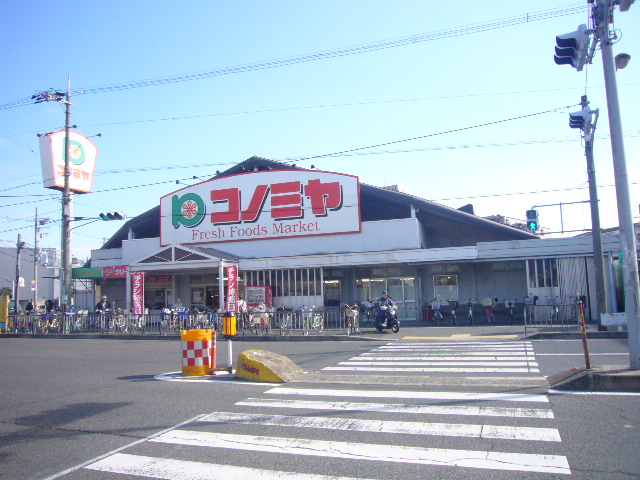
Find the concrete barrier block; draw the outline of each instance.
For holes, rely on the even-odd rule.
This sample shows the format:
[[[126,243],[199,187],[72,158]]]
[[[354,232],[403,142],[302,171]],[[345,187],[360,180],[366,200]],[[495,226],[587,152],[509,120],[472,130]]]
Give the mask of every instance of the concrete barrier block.
[[[285,383],[302,374],[304,370],[286,357],[276,353],[260,350],[246,350],[240,354],[236,369],[236,377],[262,382]]]

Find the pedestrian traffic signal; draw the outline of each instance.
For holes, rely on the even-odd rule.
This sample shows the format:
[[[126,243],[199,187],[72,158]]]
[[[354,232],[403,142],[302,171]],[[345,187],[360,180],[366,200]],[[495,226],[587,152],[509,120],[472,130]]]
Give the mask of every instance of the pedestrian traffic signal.
[[[590,31],[585,24],[578,25],[578,30],[567,34],[556,36],[556,43],[554,59],[555,63],[559,65],[570,65],[578,71],[582,70],[587,60],[591,29]]]
[[[533,232],[539,231],[539,216],[537,210],[526,210],[526,221],[527,229]]]
[[[570,128],[576,128],[585,131],[586,127],[591,124],[592,120],[592,115],[590,110],[585,107],[581,111],[570,113],[569,116],[570,116],[569,123]]]
[[[100,213],[99,216],[102,220],[106,221],[115,220],[122,220],[126,218],[126,213],[124,212],[110,212],[106,213]]]

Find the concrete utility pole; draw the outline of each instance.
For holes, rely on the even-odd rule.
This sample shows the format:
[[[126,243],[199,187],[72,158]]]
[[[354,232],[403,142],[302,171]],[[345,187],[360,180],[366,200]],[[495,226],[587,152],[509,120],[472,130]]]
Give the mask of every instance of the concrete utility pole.
[[[68,86],[66,96],[61,92],[51,90],[41,92],[32,96],[36,103],[55,101],[65,105],[65,144],[64,167],[64,177],[62,201],[61,244],[61,263],[59,276],[61,283],[61,295],[60,302],[66,312],[68,305],[71,305],[71,296],[72,292],[71,285],[71,231],[70,224],[72,220],[73,195],[70,189],[70,140],[71,118],[70,107],[71,105],[70,76],[68,76]]]
[[[602,242],[602,236],[599,212],[599,205],[593,153],[593,146],[595,135],[595,131],[599,114],[599,109],[595,110],[596,117],[594,123],[588,122],[585,125],[584,135],[585,143],[585,150],[590,198],[592,226],[593,255],[596,289],[597,315],[599,325],[601,321],[601,314],[608,313],[608,307],[606,285],[604,271],[604,256]],[[586,95],[581,97],[581,104],[584,110],[587,108],[589,103]]]
[[[630,197],[629,184],[626,162],[619,104],[614,60],[612,50],[612,38],[610,38],[609,22],[613,17],[613,9],[616,4],[620,4],[622,11],[627,10],[632,2],[627,0],[624,9],[621,2],[617,0],[598,0],[592,11],[596,34],[600,42],[603,65],[610,131],[618,211],[623,272],[623,278],[625,298],[625,307],[628,329],[628,339],[630,354],[630,369],[635,370],[640,370],[640,324],[638,316],[640,309],[640,288],[638,276],[637,253]]]
[[[71,126],[70,101],[70,77],[69,75],[65,106],[65,149],[64,172],[64,186],[62,202],[62,269],[61,271],[62,283],[61,301],[65,312],[71,303],[71,297],[72,293],[71,284],[71,232],[70,225],[71,221],[72,195],[70,191],[70,130]]]
[[[20,274],[20,270],[21,250],[25,244],[21,240],[21,234],[18,234],[17,242],[16,247],[17,247],[16,264],[15,282],[14,297],[14,314],[18,315],[19,302]]]
[[[38,224],[38,210],[36,207],[35,214],[35,225],[34,248],[34,280],[33,299],[33,303],[34,311],[38,312],[37,311],[38,285],[38,239],[39,235]]]

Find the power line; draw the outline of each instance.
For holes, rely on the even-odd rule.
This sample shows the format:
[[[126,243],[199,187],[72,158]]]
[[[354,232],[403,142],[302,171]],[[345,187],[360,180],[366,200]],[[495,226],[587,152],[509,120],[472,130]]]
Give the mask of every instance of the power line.
[[[491,92],[430,97],[424,97],[400,99],[377,100],[358,102],[316,105],[298,106],[253,110],[193,115],[171,116],[152,119],[124,120],[120,121],[90,124],[81,124],[76,126],[85,128],[124,125],[156,122],[189,120],[207,118],[242,115],[246,115],[295,111],[318,109],[338,108],[414,102],[471,98],[480,97],[515,95],[525,94],[580,90],[579,86],[565,88],[514,91],[506,92]],[[63,127],[52,127],[47,130],[18,133],[0,137],[0,139],[5,139],[36,134],[58,130]],[[640,83],[625,83],[617,86],[636,86]],[[589,88],[604,88],[604,85],[598,85]],[[31,148],[27,147],[31,152],[35,153]]]
[[[476,125],[449,130],[445,131],[406,139],[387,142],[370,146],[354,148],[337,152],[306,157],[299,158],[298,161],[303,161],[320,158],[331,157],[368,149],[375,148],[406,142],[432,137],[446,134],[459,132],[482,127],[508,122],[531,117],[544,114],[558,111],[564,109],[573,107],[575,105],[570,105],[568,106],[558,107],[553,109],[506,119],[499,120]]]
[[[413,35],[381,41],[300,55],[229,67],[218,68],[213,70],[133,81],[123,83],[77,89],[70,92],[73,97],[81,95],[111,92],[160,85],[170,84],[262,70],[282,67],[315,61],[354,55],[400,47],[414,44],[472,34],[555,18],[578,13],[588,12],[588,6],[584,4],[579,4],[519,15],[511,17],[433,32]],[[0,105],[0,110],[26,106],[33,103],[33,98],[26,97]]]

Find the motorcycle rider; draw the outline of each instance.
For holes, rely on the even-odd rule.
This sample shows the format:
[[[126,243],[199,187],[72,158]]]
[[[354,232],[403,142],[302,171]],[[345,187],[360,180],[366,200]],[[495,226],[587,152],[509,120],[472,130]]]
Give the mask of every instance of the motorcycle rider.
[[[378,312],[376,318],[376,328],[379,329],[382,327],[386,327],[386,322],[387,320],[386,315],[386,311],[378,308]],[[378,301],[378,305],[383,306],[390,307],[396,303],[389,297],[387,291],[382,292],[382,297]]]

